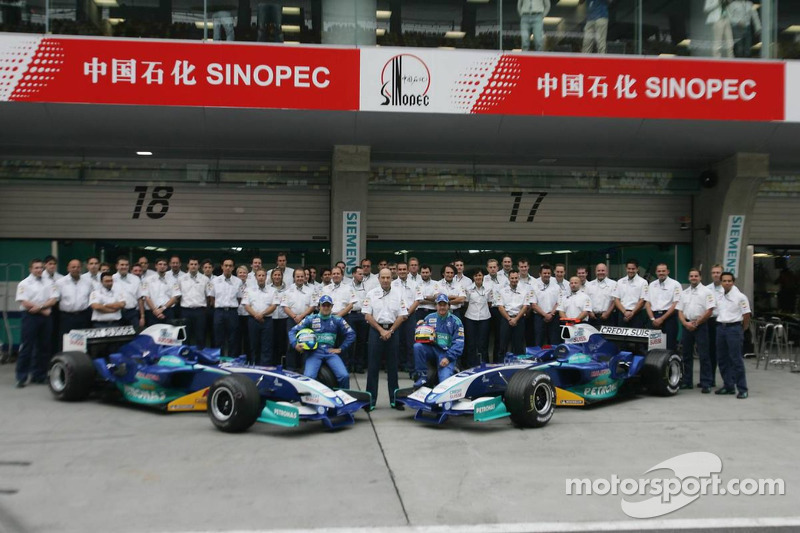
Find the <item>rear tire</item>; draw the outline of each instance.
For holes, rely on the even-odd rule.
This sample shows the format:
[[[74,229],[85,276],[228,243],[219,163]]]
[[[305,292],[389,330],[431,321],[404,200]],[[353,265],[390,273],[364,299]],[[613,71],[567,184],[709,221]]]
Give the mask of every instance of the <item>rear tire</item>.
[[[243,375],[232,374],[223,377],[215,381],[209,389],[207,412],[215,426],[222,431],[232,433],[245,431],[255,423],[262,409],[260,394],[253,380]]]
[[[681,356],[668,350],[657,349],[649,351],[646,356],[642,371],[642,382],[651,394],[662,396],[671,396],[677,394],[680,387],[682,376],[682,360]]]
[[[520,370],[513,375],[509,382],[504,396],[504,400],[512,421],[518,426],[535,428],[542,427],[548,423],[554,414],[555,404],[555,390],[550,376],[543,372],[532,370]]]
[[[95,369],[89,356],[81,352],[61,352],[52,359],[48,375],[48,384],[51,391],[58,400],[65,401],[79,401],[85,399],[90,393],[95,380]]]
[[[316,379],[317,381],[330,388],[335,390],[339,387],[337,378],[333,372],[328,365],[322,364],[318,372]]]

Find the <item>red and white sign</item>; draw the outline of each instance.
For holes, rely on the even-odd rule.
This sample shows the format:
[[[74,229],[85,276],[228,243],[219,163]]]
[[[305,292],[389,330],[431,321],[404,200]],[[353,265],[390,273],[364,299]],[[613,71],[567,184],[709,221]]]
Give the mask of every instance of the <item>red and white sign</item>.
[[[75,38],[40,36],[0,35],[0,101],[187,106],[343,110],[358,110],[358,51],[354,49],[322,48],[304,48],[281,46],[164,41]]]
[[[753,120],[761,121],[784,120],[784,62],[746,62],[746,69],[741,62],[655,58],[616,58],[592,56],[560,56],[379,48],[361,50],[361,110],[378,111],[645,118],[664,119]]]

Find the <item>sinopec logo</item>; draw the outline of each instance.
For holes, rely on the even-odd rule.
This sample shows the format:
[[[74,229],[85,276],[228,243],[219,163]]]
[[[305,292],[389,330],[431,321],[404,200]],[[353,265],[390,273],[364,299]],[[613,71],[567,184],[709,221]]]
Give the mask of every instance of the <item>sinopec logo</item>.
[[[391,58],[384,66],[381,73],[381,95],[383,99],[382,106],[427,107],[430,102],[429,92],[431,79],[430,72],[424,61],[415,55],[409,54],[400,54]]]

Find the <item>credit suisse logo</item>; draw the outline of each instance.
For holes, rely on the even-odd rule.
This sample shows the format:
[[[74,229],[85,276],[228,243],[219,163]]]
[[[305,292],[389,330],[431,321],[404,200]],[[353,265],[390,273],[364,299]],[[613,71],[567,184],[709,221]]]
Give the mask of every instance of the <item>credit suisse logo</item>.
[[[425,62],[416,55],[403,53],[393,56],[384,65],[381,71],[381,89],[380,93],[383,99],[381,106],[402,107],[427,107],[431,104],[429,93],[431,82],[430,70]]]

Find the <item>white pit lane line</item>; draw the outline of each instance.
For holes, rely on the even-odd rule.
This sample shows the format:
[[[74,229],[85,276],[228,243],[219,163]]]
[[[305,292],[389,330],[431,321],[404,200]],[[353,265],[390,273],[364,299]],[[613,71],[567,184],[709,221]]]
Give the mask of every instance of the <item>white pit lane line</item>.
[[[800,527],[800,517],[786,517],[782,518],[731,518],[652,520],[636,520],[605,522],[549,522],[506,524],[409,526],[365,528],[332,528],[257,530],[236,530],[224,531],[215,530],[215,533],[540,533],[551,532],[558,533],[600,531],[634,531],[679,530],[728,529],[753,528],[781,528]],[[193,531],[169,532],[165,531],[160,533],[209,533],[209,531]]]

